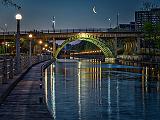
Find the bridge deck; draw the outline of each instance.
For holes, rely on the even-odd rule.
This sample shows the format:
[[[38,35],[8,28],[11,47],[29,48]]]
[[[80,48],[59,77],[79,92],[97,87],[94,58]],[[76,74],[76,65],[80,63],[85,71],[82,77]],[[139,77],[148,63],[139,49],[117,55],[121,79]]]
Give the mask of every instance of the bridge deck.
[[[9,95],[0,107],[0,120],[52,120],[52,118],[50,114],[47,109],[46,105],[44,103],[40,103],[39,98],[40,97],[44,94],[43,90],[39,88],[41,73],[41,66],[45,63],[41,63],[37,65],[36,65],[29,70],[29,71],[23,78]]]

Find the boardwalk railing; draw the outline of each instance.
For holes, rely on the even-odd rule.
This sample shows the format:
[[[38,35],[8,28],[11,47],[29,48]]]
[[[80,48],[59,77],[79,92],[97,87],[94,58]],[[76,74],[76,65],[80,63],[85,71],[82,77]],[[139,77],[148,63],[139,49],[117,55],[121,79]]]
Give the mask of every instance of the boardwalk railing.
[[[2,56],[0,59],[0,86],[4,84],[7,84],[8,80],[13,79],[13,78],[16,74],[16,68],[15,70],[16,65],[15,62],[15,58],[10,56]],[[41,55],[37,56],[32,56],[32,64],[34,64],[44,61],[51,59],[51,56],[49,55]],[[30,67],[29,62],[29,57],[27,56],[21,56],[21,60],[20,62],[21,66],[20,70],[21,68],[21,72],[22,71]]]

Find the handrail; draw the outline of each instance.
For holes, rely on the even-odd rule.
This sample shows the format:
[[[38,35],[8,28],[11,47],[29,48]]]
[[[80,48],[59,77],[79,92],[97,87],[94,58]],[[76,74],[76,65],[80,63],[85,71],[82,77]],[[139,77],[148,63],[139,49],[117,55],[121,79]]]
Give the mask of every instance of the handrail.
[[[16,71],[15,66],[16,68],[15,62],[15,58],[14,58],[10,56],[2,56],[0,60],[0,88],[5,82],[6,84],[8,80],[13,78],[16,75]],[[49,55],[41,55],[37,56],[32,56],[32,64],[36,64],[36,63],[51,59],[51,56]],[[21,56],[21,60],[20,62],[21,66],[20,70],[21,68],[21,71],[30,67],[29,62],[29,57],[27,56]]]
[[[26,31],[20,31],[20,34],[28,34],[32,32],[35,33],[47,33],[45,34],[49,33],[47,34],[56,33],[75,33],[86,32],[88,33],[93,32],[97,33],[98,32],[108,32],[115,33],[119,32],[117,33],[121,32],[119,33],[124,32],[139,33],[143,33],[141,32],[135,31],[125,30],[121,30],[117,31],[116,29],[100,28],[87,28],[85,29],[62,29],[48,30],[40,30]],[[8,32],[0,32],[0,35],[16,35],[16,32],[15,31],[12,31]]]

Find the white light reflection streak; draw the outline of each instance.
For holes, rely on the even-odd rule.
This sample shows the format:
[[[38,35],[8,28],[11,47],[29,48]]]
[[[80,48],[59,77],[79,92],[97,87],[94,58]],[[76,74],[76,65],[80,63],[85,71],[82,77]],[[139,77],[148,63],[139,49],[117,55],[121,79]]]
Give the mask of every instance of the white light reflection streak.
[[[56,111],[55,98],[55,73],[54,69],[55,65],[53,64],[52,63],[51,70],[51,79],[52,83],[51,81],[52,87],[52,91],[51,89],[52,93],[51,91],[52,95],[52,113],[55,120],[56,118]]]
[[[108,112],[109,120],[111,119],[111,97],[110,84],[110,75],[111,75],[109,70],[108,81]]]
[[[145,95],[144,97],[145,89],[145,77],[146,79],[145,72],[145,68],[143,68],[142,71],[142,97],[143,111],[143,115],[145,118]]]
[[[45,99],[47,100],[45,100],[48,106],[47,95],[48,97],[47,90],[48,90],[47,87],[47,80],[48,74],[47,73],[47,69],[45,69]]]
[[[51,95],[52,95],[53,89],[53,82],[52,84],[53,78],[53,65],[51,65],[50,68],[50,80],[51,86],[50,84],[51,88],[50,86],[51,91]]]
[[[147,86],[148,82],[148,68],[146,66],[145,77],[145,92],[148,92],[148,84]]]
[[[117,120],[119,120],[119,81],[116,75],[117,83]]]
[[[102,97],[101,90],[102,88],[101,87],[102,75],[102,65],[100,60],[100,64],[99,62],[100,65],[99,70],[99,75],[100,87],[99,85],[100,89],[100,105],[102,105]]]
[[[80,70],[81,66],[81,62],[78,62],[78,101],[79,111],[78,109],[79,116],[79,120],[81,120],[81,73],[80,75],[81,68]]]

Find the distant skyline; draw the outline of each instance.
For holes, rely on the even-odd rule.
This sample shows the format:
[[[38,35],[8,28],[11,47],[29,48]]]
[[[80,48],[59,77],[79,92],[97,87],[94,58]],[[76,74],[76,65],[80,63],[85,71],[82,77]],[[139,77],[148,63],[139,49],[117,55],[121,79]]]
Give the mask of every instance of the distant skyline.
[[[56,24],[56,29],[72,28],[105,28],[109,27],[110,23],[109,24],[109,19],[111,19],[111,23],[112,27],[117,25],[116,24],[116,19],[117,11],[119,14],[119,23],[128,23],[132,21],[134,21],[134,15],[136,10],[140,10],[141,7],[142,9],[142,2],[145,0],[15,0],[13,1],[22,7],[22,8],[20,12],[21,13],[23,18],[21,22],[21,30],[31,30],[38,29],[36,30],[48,29],[52,30],[52,20],[53,16],[55,16]],[[15,17],[14,17],[17,11],[14,7],[8,6],[4,6],[4,5],[0,3],[0,26],[4,28],[4,24],[7,24],[8,30],[13,31],[17,30],[16,29],[16,22]],[[152,0],[155,1],[157,5],[160,5],[160,1],[158,0]],[[96,15],[92,10],[95,5]]]

